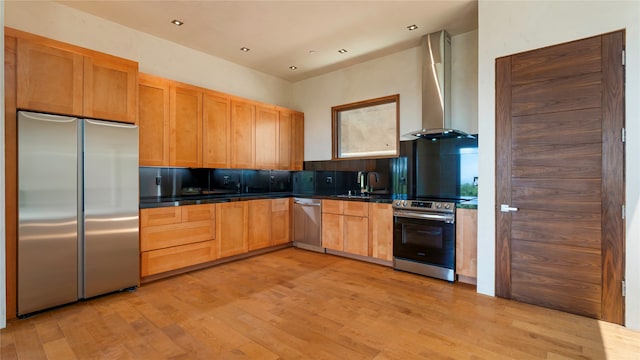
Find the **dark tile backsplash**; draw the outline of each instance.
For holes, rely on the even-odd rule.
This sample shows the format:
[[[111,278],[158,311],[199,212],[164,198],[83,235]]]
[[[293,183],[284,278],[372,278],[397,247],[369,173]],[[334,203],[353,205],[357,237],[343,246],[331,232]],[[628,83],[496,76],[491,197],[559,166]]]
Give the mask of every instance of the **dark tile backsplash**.
[[[346,194],[349,190],[354,194],[359,194],[361,188],[357,181],[359,171],[364,171],[368,177],[372,192],[379,194],[393,194],[391,169],[392,159],[377,159],[375,160],[340,161],[323,161],[305,162],[305,171],[299,171],[232,169],[200,169],[178,168],[139,167],[141,198],[160,197],[174,197],[213,194],[232,194],[271,193],[282,192],[303,195],[333,195]]]

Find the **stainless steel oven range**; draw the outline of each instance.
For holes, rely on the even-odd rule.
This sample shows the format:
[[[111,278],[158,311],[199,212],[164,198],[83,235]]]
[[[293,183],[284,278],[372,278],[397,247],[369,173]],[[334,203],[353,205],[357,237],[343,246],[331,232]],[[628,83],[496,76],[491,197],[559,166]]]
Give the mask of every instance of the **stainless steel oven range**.
[[[441,279],[451,282],[455,281],[455,202],[432,200],[394,200],[393,204],[394,214],[393,255],[393,263],[394,269],[401,270]]]

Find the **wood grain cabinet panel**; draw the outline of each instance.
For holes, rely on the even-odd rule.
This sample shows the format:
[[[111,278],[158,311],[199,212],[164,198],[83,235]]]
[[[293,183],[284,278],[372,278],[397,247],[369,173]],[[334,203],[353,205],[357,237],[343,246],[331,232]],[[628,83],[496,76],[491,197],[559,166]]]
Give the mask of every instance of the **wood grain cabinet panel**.
[[[343,209],[343,214],[349,216],[368,217],[368,202],[352,201],[341,201]]]
[[[368,235],[369,227],[369,221],[368,217],[356,216],[349,216],[345,215],[343,220],[344,226],[343,251],[354,254],[364,256],[368,256],[369,250],[369,239]],[[361,203],[366,206],[366,203]]]
[[[326,213],[337,214],[342,215],[344,206],[343,203],[345,202],[338,200],[323,200],[322,203],[322,213]]]
[[[170,166],[198,167],[202,166],[202,108],[203,95],[202,90],[185,84],[174,83],[171,87],[170,108],[170,129],[171,133],[170,162]]]
[[[232,100],[232,115],[231,138],[231,167],[236,168],[244,168],[251,169],[255,167],[255,112],[256,108],[253,103],[236,100]]]
[[[139,162],[141,166],[169,166],[170,132],[170,111],[169,107],[170,97],[170,82],[162,78],[140,73],[138,79],[139,106],[138,111],[139,141]]]
[[[173,270],[214,260],[217,258],[216,230],[216,209],[214,204],[203,204],[186,206],[145,209],[140,210],[141,277],[147,276]]]
[[[459,281],[475,284],[477,276],[477,210],[473,209],[456,209],[456,272]]]
[[[373,203],[369,203],[369,242],[370,246],[369,251],[369,255],[375,258],[389,261],[393,261],[393,210],[391,204]]]
[[[279,146],[278,137],[279,133],[278,120],[278,111],[273,108],[262,106],[256,106],[255,127],[255,167],[261,169],[274,169],[278,168],[278,160]]]
[[[322,212],[322,247],[329,249],[340,251],[343,251],[344,223],[343,215]]]
[[[141,256],[141,276],[143,277],[182,268],[207,262],[216,259],[215,250],[216,246],[214,241],[206,241],[156,250],[143,252]]]
[[[294,112],[292,118],[292,132],[291,136],[292,140],[291,160],[290,170],[303,170],[304,154],[304,114],[302,113]]]
[[[293,131],[292,112],[285,110],[279,110],[278,115],[278,150],[277,169],[288,170],[292,168],[292,163],[293,141],[292,137]]]
[[[83,115],[87,117],[132,123],[136,123],[138,102],[137,86],[138,64],[135,62],[108,56],[84,57],[84,108]]]
[[[222,203],[216,204],[216,224],[218,247],[218,254],[221,258],[241,254],[248,252],[248,205],[246,201],[238,201],[236,202]]]
[[[82,54],[55,47],[45,45],[18,38],[17,43],[17,108],[59,114],[83,116],[83,66],[84,58]]]
[[[248,201],[249,213],[249,221],[248,234],[249,238],[248,249],[250,251],[265,248],[271,245],[271,225],[272,220],[271,201],[270,199],[261,199]]]
[[[177,207],[172,207],[148,209],[142,209],[140,213],[141,221],[141,251],[146,251],[164,248],[215,239],[215,207],[212,203],[202,205],[192,205]]]
[[[271,200],[271,245],[279,245],[288,243],[291,241],[290,232],[290,220],[291,216],[290,207],[291,201],[288,197],[283,199],[275,199]]]
[[[203,99],[203,140],[202,144],[203,148],[203,167],[208,168],[229,168],[231,165],[231,140],[230,136],[231,132],[231,98],[205,91]]]

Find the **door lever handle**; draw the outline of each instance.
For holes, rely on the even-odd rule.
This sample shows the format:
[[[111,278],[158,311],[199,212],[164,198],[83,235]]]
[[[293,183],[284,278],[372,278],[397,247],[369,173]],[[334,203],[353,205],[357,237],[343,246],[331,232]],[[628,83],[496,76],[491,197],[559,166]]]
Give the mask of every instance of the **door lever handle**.
[[[501,212],[517,212],[518,210],[518,208],[514,207],[510,207],[509,205],[505,204],[501,204],[500,209]]]

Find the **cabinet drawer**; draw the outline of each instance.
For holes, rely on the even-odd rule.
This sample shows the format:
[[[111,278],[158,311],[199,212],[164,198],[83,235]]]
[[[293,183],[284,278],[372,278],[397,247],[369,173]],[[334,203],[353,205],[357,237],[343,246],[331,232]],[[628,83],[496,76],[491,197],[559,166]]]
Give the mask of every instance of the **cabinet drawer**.
[[[140,242],[141,251],[146,251],[187,244],[202,241],[211,240],[215,238],[215,224],[209,220],[202,221],[146,227],[141,227],[141,244]]]
[[[353,216],[368,217],[368,202],[352,201],[343,201],[343,214],[346,215]]]
[[[144,209],[140,210],[140,222],[142,228],[152,226],[164,225],[173,224],[177,224],[181,223],[181,207],[161,207],[163,208]]]
[[[289,210],[289,206],[290,202],[289,198],[284,198],[282,199],[273,199],[272,202],[272,212],[287,211]]]
[[[201,205],[195,205],[181,206],[182,212],[182,222],[186,222],[203,221],[207,220],[210,221],[215,221],[215,204],[203,204]]]
[[[343,201],[335,200],[323,200],[322,203],[322,212],[324,213],[339,214],[339,215],[343,214]]]
[[[211,261],[216,259],[216,246],[213,240],[163,249],[143,252],[141,256],[141,275],[142,277],[173,270],[206,262]]]

